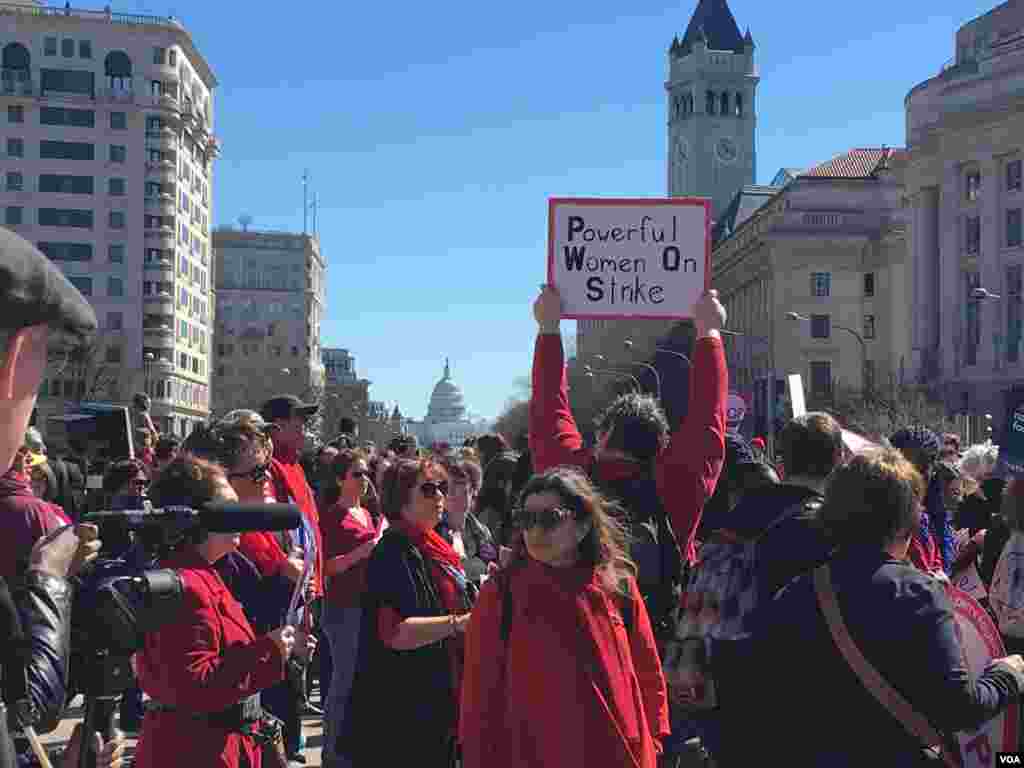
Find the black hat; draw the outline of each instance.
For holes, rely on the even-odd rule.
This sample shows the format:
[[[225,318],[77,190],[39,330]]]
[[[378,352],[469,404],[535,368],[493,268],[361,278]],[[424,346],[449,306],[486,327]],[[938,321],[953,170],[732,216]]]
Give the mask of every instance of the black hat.
[[[308,417],[319,411],[319,405],[315,403],[304,403],[293,395],[278,395],[265,402],[259,412],[268,423],[280,419],[287,419],[297,415]]]
[[[96,313],[79,291],[72,285],[59,268],[24,238],[9,230],[0,228],[0,329],[15,330],[36,325],[47,325],[52,329],[66,332],[81,339],[95,333],[97,326]]]

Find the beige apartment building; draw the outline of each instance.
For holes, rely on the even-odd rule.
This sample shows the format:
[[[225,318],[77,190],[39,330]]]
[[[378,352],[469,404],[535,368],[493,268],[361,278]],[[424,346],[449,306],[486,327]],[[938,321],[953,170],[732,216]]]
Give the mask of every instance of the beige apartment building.
[[[936,76],[912,88],[905,100],[909,160],[906,175],[906,192],[911,219],[912,359],[916,377],[937,387],[952,412],[980,419],[991,413],[998,431],[1006,412],[1024,399],[1024,362],[1021,345],[1021,327],[1024,308],[1024,240],[1022,234],[1024,139],[1024,0],[1010,0],[962,27],[956,34],[956,56]]]
[[[39,405],[41,420],[83,399],[127,403],[135,392],[149,391],[156,421],[163,431],[182,434],[208,415],[212,302],[210,231],[214,160],[221,149],[213,127],[213,93],[218,81],[184,27],[173,18],[45,6],[35,2],[0,2],[0,158],[0,206],[4,225],[36,244],[93,303],[102,328],[95,347],[41,387]]]
[[[320,344],[320,328],[325,309],[326,263],[315,235],[219,229],[212,234],[216,265],[216,358],[213,379],[213,408],[218,414],[237,408],[258,408],[263,401],[276,394],[292,394],[307,400],[319,400],[324,393],[325,375]]]

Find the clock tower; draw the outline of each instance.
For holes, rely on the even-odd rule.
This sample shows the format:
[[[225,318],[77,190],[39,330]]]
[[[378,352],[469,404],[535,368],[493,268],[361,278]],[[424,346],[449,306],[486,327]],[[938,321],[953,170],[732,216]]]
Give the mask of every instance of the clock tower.
[[[700,0],[682,39],[675,37],[669,50],[669,79],[666,85],[668,105],[668,192],[670,196],[698,196],[711,198],[713,203],[712,217],[716,218],[725,210],[738,190],[755,182],[756,89],[759,81],[754,64],[755,46],[750,31],[742,35],[726,0]]]

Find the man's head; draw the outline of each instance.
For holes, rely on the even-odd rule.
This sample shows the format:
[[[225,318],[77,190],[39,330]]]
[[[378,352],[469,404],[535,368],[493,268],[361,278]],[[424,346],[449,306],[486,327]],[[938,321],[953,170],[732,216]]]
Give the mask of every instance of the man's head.
[[[413,435],[404,435],[393,438],[389,444],[389,449],[393,451],[398,458],[415,458],[418,454],[418,443],[417,438]]]
[[[649,461],[654,459],[660,451],[669,432],[666,416],[654,397],[643,394],[630,393],[618,396],[598,419],[598,453],[614,451],[640,461]]]
[[[27,241],[9,230],[0,229],[0,468],[6,471],[22,443],[35,403],[38,390],[46,372],[50,349],[59,338],[63,348],[55,354],[54,366],[66,358],[67,344],[76,343],[96,331],[96,315],[86,300],[55,265]]]
[[[307,421],[318,411],[319,407],[316,403],[304,403],[293,395],[281,395],[272,398],[264,403],[260,410],[260,414],[267,423],[275,425],[277,428],[273,435],[274,443],[289,451],[300,451],[305,443],[305,429]]]
[[[841,461],[843,452],[842,429],[833,417],[826,413],[812,412],[791,420],[781,431],[779,441],[779,451],[785,470],[786,477],[804,477],[818,480],[826,478]]]
[[[890,445],[901,452],[907,460],[911,462],[927,483],[930,478],[932,471],[941,451],[941,440],[935,432],[923,426],[913,426],[900,429],[889,438]]]
[[[338,430],[340,434],[350,435],[358,437],[358,426],[352,418],[348,417],[342,417],[339,421]]]

